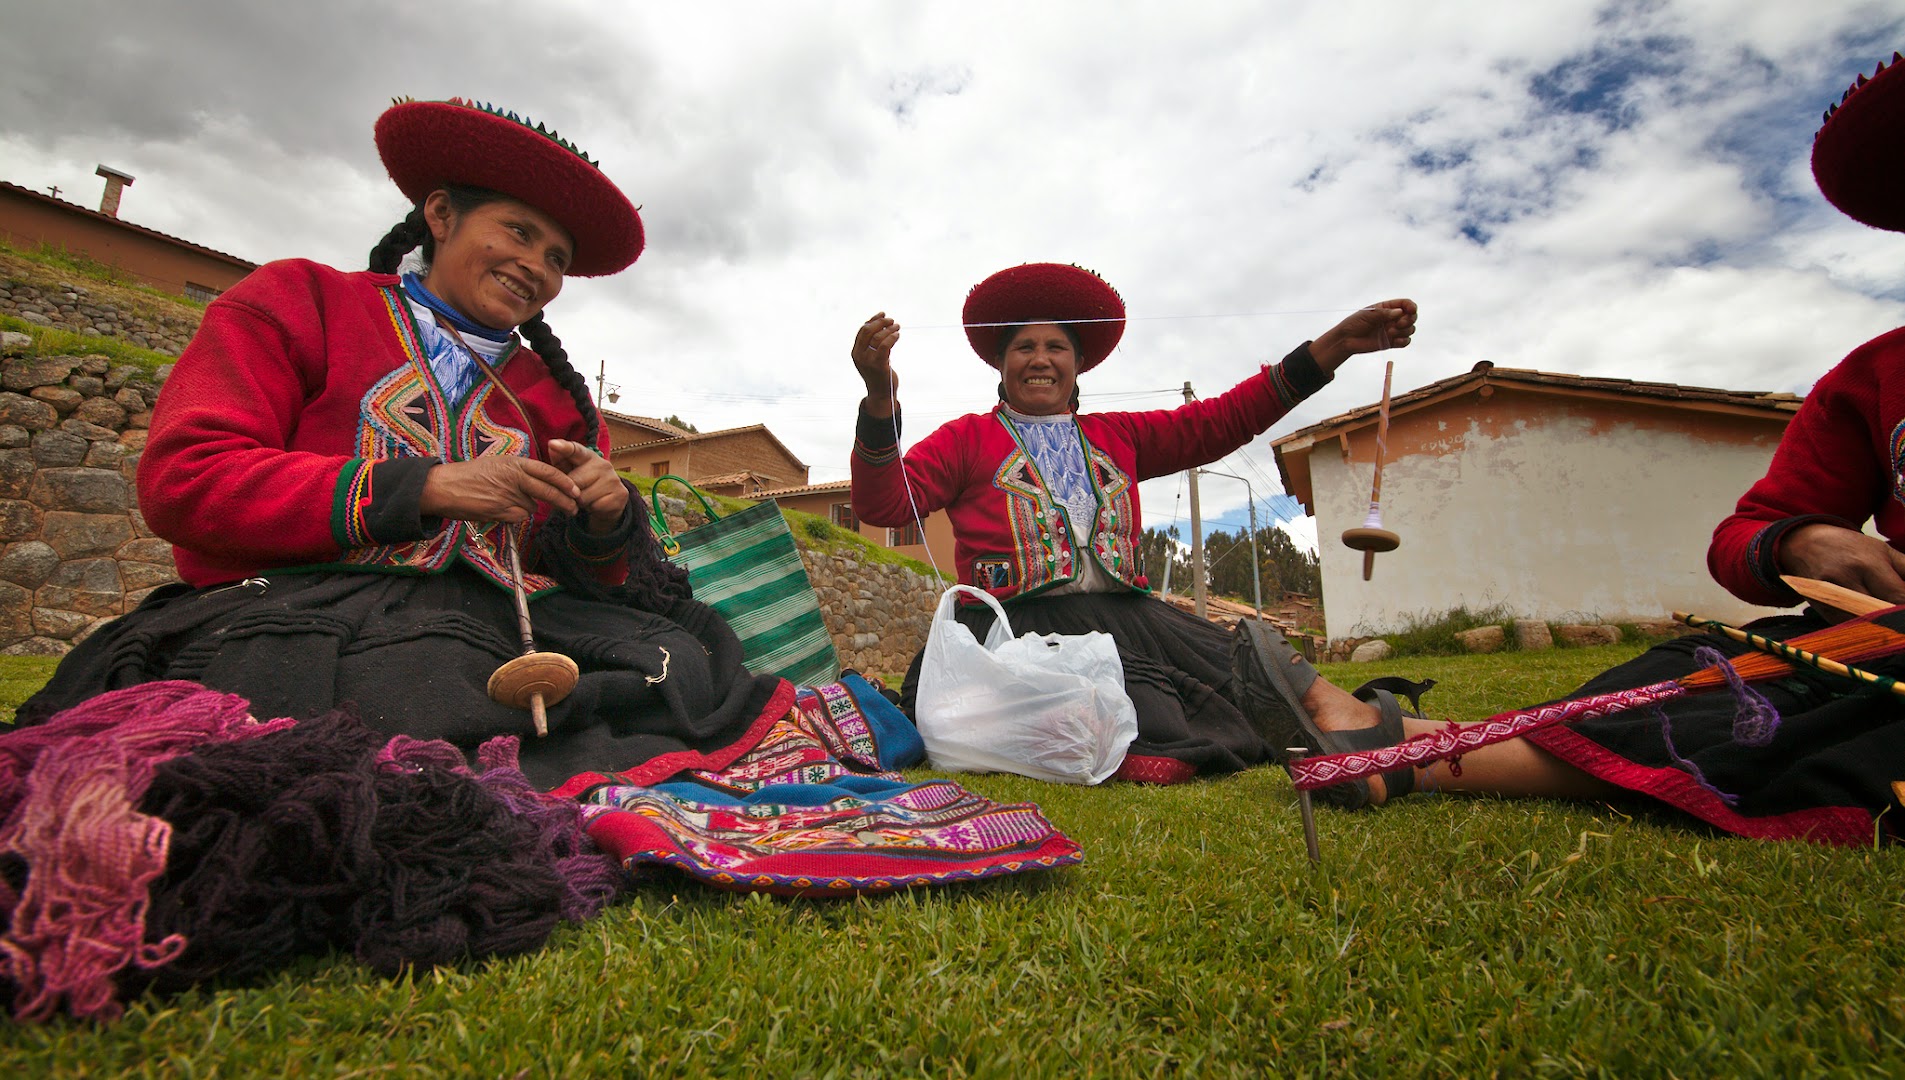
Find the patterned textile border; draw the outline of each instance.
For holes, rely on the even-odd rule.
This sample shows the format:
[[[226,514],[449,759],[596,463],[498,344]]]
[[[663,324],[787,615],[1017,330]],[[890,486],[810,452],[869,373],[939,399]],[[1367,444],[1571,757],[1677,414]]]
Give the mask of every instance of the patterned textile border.
[[[1641,687],[1504,713],[1474,724],[1457,724],[1389,746],[1304,759],[1289,766],[1294,786],[1302,791],[1334,785],[1409,765],[1418,765],[1455,756],[1570,721],[1588,719],[1648,706],[1687,695],[1686,688],[1671,680]]]
[[[667,866],[715,888],[815,897],[845,896],[981,879],[1070,865],[1083,861],[1077,845],[1053,827],[1033,804],[999,804],[945,780],[912,785],[883,766],[917,759],[917,747],[886,732],[863,711],[889,706],[850,683],[800,689],[797,705],[778,720],[755,745],[723,768],[685,771],[658,786],[604,785],[584,797],[591,839],[641,879]]]

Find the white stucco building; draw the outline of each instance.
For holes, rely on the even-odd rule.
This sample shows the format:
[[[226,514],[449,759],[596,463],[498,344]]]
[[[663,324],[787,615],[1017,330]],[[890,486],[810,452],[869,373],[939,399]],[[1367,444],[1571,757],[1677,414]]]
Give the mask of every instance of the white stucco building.
[[[1272,444],[1285,486],[1317,519],[1327,633],[1334,638],[1380,633],[1400,627],[1410,616],[1501,605],[1516,617],[1561,621],[1645,621],[1682,609],[1732,621],[1768,613],[1733,598],[1708,577],[1704,557],[1712,530],[1764,470],[1800,399],[1792,395],[1729,391],[1498,368],[1484,362],[1469,372],[1393,397],[1382,496],[1383,525],[1403,538],[1399,550],[1376,556],[1373,581],[1362,581],[1362,555],[1337,540],[1343,529],[1363,524],[1370,494],[1379,413],[1371,404],[1282,437]]]

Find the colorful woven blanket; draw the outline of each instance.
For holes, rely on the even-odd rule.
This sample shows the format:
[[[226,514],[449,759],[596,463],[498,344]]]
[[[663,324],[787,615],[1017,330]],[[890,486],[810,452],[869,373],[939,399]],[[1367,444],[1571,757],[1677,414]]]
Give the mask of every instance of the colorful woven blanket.
[[[805,896],[843,896],[987,878],[1071,865],[1081,860],[1078,846],[1052,826],[1032,804],[999,804],[944,780],[911,785],[891,769],[921,761],[923,748],[910,722],[863,680],[849,673],[840,684],[800,689],[795,709],[772,726],[756,745],[722,769],[690,771],[663,783],[646,786],[606,784],[587,793],[590,837],[640,878],[670,867],[717,888]]]

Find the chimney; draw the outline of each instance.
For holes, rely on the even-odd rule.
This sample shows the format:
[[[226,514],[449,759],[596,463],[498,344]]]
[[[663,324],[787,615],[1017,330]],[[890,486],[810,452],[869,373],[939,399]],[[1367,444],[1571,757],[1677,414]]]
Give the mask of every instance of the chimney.
[[[100,164],[96,170],[96,175],[105,178],[106,182],[99,209],[101,213],[117,219],[122,189],[135,181],[133,176]]]

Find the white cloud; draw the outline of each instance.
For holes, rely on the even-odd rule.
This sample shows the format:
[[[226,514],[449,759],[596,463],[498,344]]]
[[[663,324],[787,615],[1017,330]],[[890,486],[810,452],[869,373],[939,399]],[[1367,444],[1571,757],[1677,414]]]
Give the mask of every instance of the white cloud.
[[[1405,294],[1423,302],[1422,335],[1397,361],[1400,389],[1493,361],[1506,365],[1754,389],[1801,387],[1865,337],[1905,320],[1895,271],[1902,242],[1838,220],[1811,189],[1804,162],[1820,110],[1905,29],[1896,4],[1775,5],[1749,0],[1226,3],[675,5],[463,3],[413,15],[387,5],[110,5],[92,2],[32,6],[10,20],[0,59],[0,178],[96,200],[98,161],[135,173],[127,217],[254,260],[301,255],[352,267],[405,208],[378,166],[369,129],[390,95],[475,95],[549,121],[578,142],[643,206],[650,250],[617,279],[573,283],[549,314],[580,369],[624,386],[623,408],[722,426],[766,422],[825,480],[843,478],[858,387],[843,353],[859,320],[883,308],[909,326],[897,355],[910,439],[951,415],[991,405],[993,378],[954,328],[966,290],[987,273],[1024,260],[1073,260],[1100,270],[1123,292],[1133,316],[1122,350],[1084,382],[1087,394],[1161,391],[1107,407],[1167,407],[1186,380],[1208,397],[1365,302]],[[1277,432],[1376,398],[1382,366],[1359,360]],[[1261,439],[1225,467],[1272,486],[1276,471]],[[1175,493],[1164,479],[1144,485],[1147,524],[1168,523]]]

